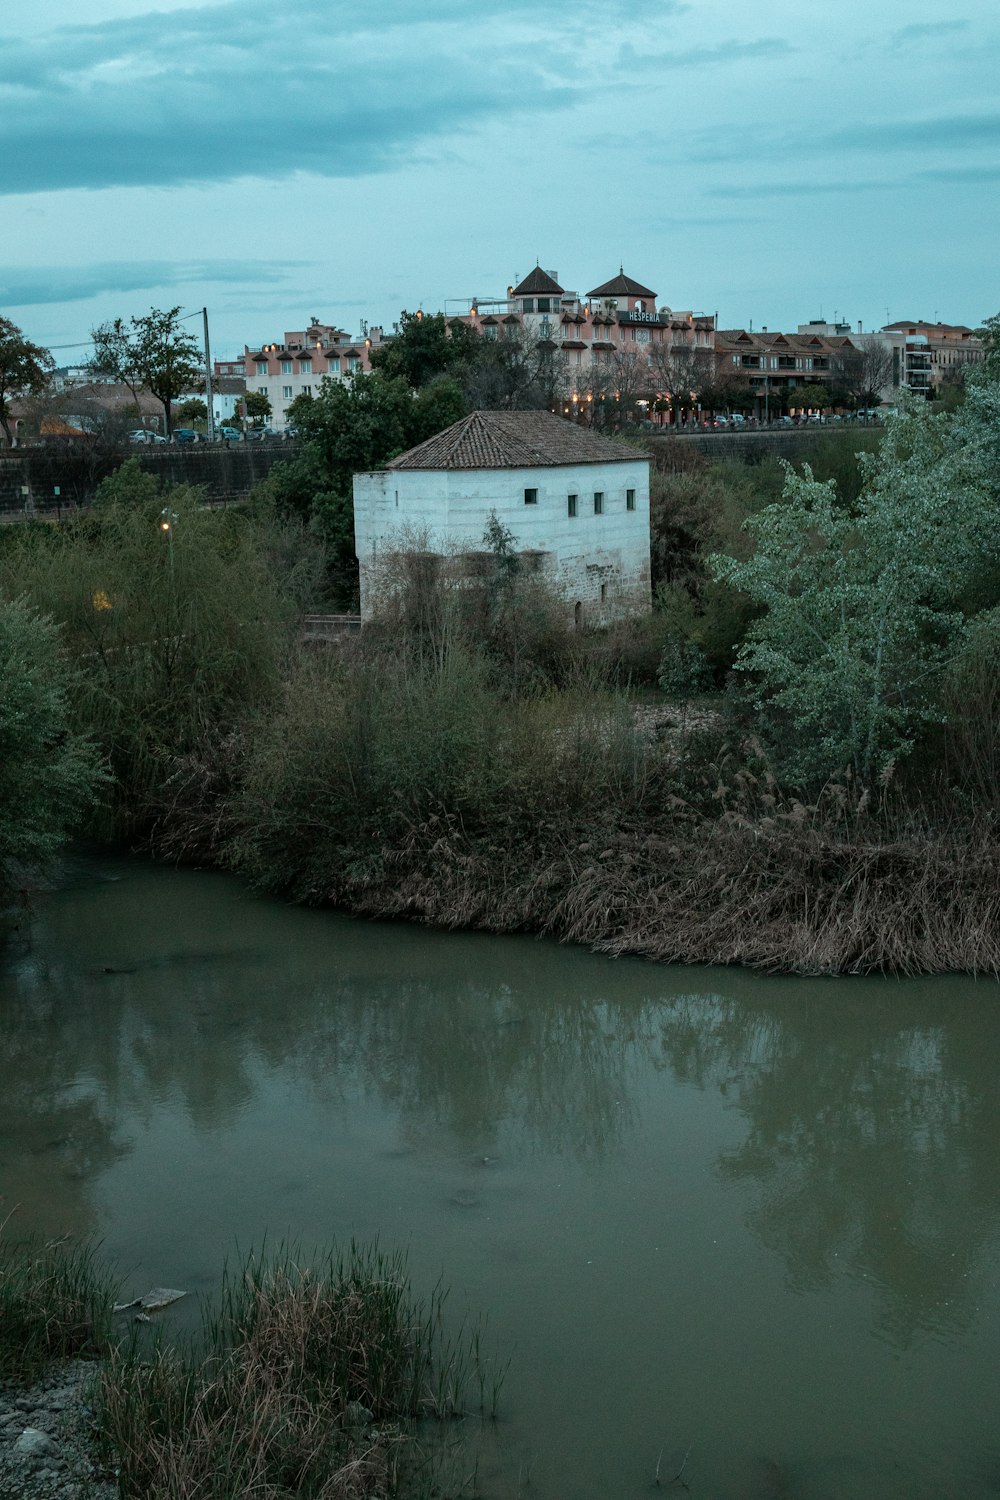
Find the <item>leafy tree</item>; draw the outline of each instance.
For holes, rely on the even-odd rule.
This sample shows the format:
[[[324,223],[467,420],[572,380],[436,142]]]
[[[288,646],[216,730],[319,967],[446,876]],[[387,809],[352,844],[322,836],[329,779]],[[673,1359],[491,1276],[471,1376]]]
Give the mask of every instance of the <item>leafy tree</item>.
[[[433,381],[416,392],[409,415],[407,441],[408,446],[416,445],[442,431],[467,414],[467,405],[461,388],[453,378],[444,376]]]
[[[749,559],[714,556],[714,575],[741,590],[767,610],[751,627],[736,664],[753,682],[757,705],[781,729],[774,742],[785,773],[803,785],[849,769],[868,786],[910,751],[919,728],[941,716],[935,695],[941,670],[960,650],[968,627],[961,600],[985,558],[996,559],[994,454],[1000,441],[1000,386],[985,388],[952,419],[932,416],[925,403],[909,404],[888,425],[878,456],[862,459],[865,482],[853,512],[838,503],[834,483],[818,484],[807,467],[801,477],[788,470],[783,503],[767,508],[746,522],[757,548]]]
[[[202,422],[207,420],[208,410],[206,401],[196,398],[192,398],[180,404],[175,413],[184,425],[189,425],[195,422]]]
[[[24,885],[26,872],[45,866],[57,852],[61,842],[92,801],[103,777],[98,756],[90,740],[70,728],[69,688],[72,674],[62,653],[57,627],[23,598],[9,599],[0,592],[0,859],[0,908]]]
[[[986,372],[994,378],[1000,377],[1000,312],[985,320],[984,325],[976,330],[976,334],[983,343]]]
[[[378,372],[356,372],[342,381],[322,380],[317,396],[296,398],[288,413],[301,435],[318,450],[327,479],[327,488],[350,497],[354,472],[376,468],[409,445],[414,399],[411,389],[402,377],[388,377]]]
[[[449,320],[442,314],[427,315],[419,311],[415,314],[404,311],[401,315],[398,334],[371,351],[371,367],[388,378],[403,377],[412,388],[417,389],[475,359],[480,338],[474,328],[456,319]]]
[[[0,317],[0,424],[8,446],[13,447],[13,438],[10,426],[10,402],[14,399],[39,395],[48,385],[54,362],[48,351],[26,339],[19,327],[5,317]]]
[[[172,403],[177,397],[198,384],[203,377],[197,339],[183,329],[179,306],[164,311],[153,308],[144,316],[131,318],[127,325],[119,318],[92,331],[95,352],[89,366],[96,376],[126,384],[137,401],[140,390],[147,389],[164,407],[166,436],[172,432]]]
[[[270,399],[265,392],[247,390],[243,398],[246,419],[255,428],[263,427],[272,416],[272,409]]]
[[[810,381],[793,389],[790,396],[790,402],[800,409],[821,410],[828,408],[831,403],[830,393],[826,386],[817,381]]]

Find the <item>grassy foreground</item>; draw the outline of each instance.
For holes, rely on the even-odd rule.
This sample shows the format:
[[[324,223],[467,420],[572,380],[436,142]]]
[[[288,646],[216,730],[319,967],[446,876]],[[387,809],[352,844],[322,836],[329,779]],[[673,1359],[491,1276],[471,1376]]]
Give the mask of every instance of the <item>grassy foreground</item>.
[[[219,1297],[204,1312],[201,1331],[194,1339],[173,1343],[132,1323],[131,1332],[112,1337],[113,1282],[90,1248],[67,1244],[16,1243],[0,1238],[0,1380],[24,1384],[37,1378],[50,1360],[68,1356],[94,1357],[95,1462],[105,1475],[116,1474],[122,1500],[219,1500],[252,1495],[264,1499],[347,1500],[432,1493],[434,1463],[416,1437],[420,1418],[446,1419],[467,1413],[466,1392],[475,1389],[474,1409],[493,1416],[503,1372],[482,1359],[478,1335],[449,1344],[443,1333],[441,1289],[425,1304],[414,1299],[401,1257],[358,1245],[305,1261],[295,1246],[271,1254],[248,1254],[226,1269]]]

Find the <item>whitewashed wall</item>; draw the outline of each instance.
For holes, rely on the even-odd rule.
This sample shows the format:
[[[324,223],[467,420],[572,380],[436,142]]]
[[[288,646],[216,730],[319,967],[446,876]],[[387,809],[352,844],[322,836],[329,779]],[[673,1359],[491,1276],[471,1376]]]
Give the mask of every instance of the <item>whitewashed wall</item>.
[[[361,616],[369,618],[372,607],[368,575],[380,552],[396,550],[421,538],[427,551],[444,553],[485,551],[483,536],[491,511],[512,532],[518,552],[545,553],[544,569],[582,619],[595,624],[624,613],[638,613],[650,608],[649,497],[649,464],[645,459],[625,462],[507,470],[389,470],[356,474],[354,481],[355,538],[361,570]],[[594,492],[603,493],[603,514],[594,514]],[[577,494],[577,517],[568,515],[568,495]],[[537,489],[537,504],[525,504],[526,489]],[[635,490],[635,510],[626,510],[627,490]]]

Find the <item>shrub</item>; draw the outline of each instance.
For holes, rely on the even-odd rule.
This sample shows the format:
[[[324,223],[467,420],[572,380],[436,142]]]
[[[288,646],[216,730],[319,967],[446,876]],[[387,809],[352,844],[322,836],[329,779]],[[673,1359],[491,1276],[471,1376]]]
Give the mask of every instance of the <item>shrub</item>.
[[[73,676],[64,657],[57,627],[24,599],[9,600],[0,595],[0,908],[24,882],[26,871],[47,865],[69,831],[82,819],[101,787],[103,775],[96,749],[86,735],[71,730],[70,696],[74,688]]]
[[[0,560],[0,583],[16,577],[28,600],[49,610],[62,627],[65,645],[76,670],[66,690],[71,729],[93,734],[116,779],[100,819],[105,830],[127,832],[141,828],[175,758],[192,752],[208,734],[221,734],[249,712],[260,708],[277,689],[294,619],[271,571],[262,527],[241,514],[205,509],[200,492],[178,487],[150,500],[141,494],[134,505],[119,498],[53,532],[46,543],[6,552]]]

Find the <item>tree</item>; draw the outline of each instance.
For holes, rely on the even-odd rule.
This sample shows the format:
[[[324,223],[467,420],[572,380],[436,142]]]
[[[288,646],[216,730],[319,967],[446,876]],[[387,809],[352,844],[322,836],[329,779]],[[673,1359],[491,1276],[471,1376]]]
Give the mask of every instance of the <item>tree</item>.
[[[968,629],[961,602],[986,562],[993,568],[997,554],[994,461],[1000,441],[1000,385],[976,389],[954,418],[932,415],[925,403],[907,403],[888,425],[878,453],[862,459],[865,481],[853,511],[838,503],[834,483],[818,484],[807,466],[802,477],[788,470],[783,501],[747,521],[757,549],[748,560],[717,556],[710,560],[716,577],[741,590],[767,611],[751,626],[736,664],[752,681],[757,705],[775,727],[774,744],[784,771],[799,784],[814,784],[847,768],[867,786],[908,753],[920,727],[941,718],[936,695],[940,674],[961,649]]]
[[[700,402],[702,390],[710,385],[712,375],[713,359],[710,351],[672,345],[665,341],[653,344],[649,355],[651,384],[660,399],[665,400],[678,420]]]
[[[800,409],[823,411],[831,405],[831,394],[827,387],[819,381],[813,380],[796,387],[790,392],[790,402]]]
[[[551,339],[545,338],[519,324],[501,327],[495,338],[477,335],[469,358],[463,367],[462,384],[466,401],[470,409],[544,410],[553,408],[569,391],[568,360]]]
[[[179,306],[163,311],[155,309],[140,317],[132,317],[127,325],[119,318],[92,331],[95,352],[89,367],[96,376],[126,384],[137,401],[139,391],[146,388],[164,407],[166,436],[170,436],[172,429],[172,403],[179,396],[199,384],[203,376],[197,339],[182,328]]]
[[[14,441],[10,426],[10,402],[14,399],[39,395],[48,385],[54,364],[51,354],[43,348],[30,342],[16,325],[5,317],[0,317],[0,424],[8,447],[13,447]]]
[[[265,392],[247,390],[243,398],[246,419],[254,428],[262,428],[272,416],[272,409],[269,397]]]
[[[371,350],[371,367],[388,378],[401,377],[414,389],[419,389],[438,377],[453,372],[458,367],[475,359],[480,337],[475,329],[457,319],[448,320],[444,314],[427,315],[420,311],[414,314],[402,311],[397,335]]]
[[[28,872],[45,866],[55,855],[64,838],[90,804],[103,777],[97,753],[88,737],[71,731],[68,695],[70,675],[55,625],[22,598],[12,599],[0,595],[0,791],[0,909],[23,887]]]
[[[208,410],[206,402],[198,398],[192,398],[180,404],[176,414],[183,424],[188,425],[192,423],[207,420]]]
[[[622,348],[603,357],[592,365],[589,380],[590,391],[594,398],[595,420],[607,423],[629,421],[634,417],[637,400],[651,390],[651,377],[646,355],[633,348]]]
[[[860,336],[839,353],[833,387],[835,399],[851,409],[877,407],[881,402],[884,391],[892,386],[893,366],[893,353],[890,345],[876,335]]]

